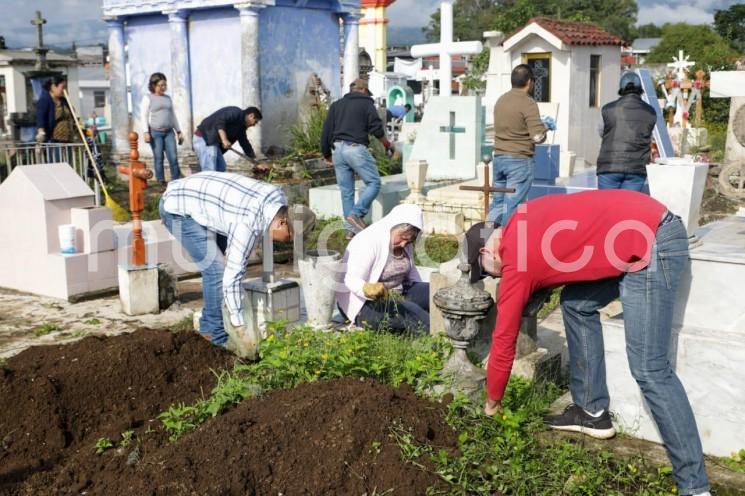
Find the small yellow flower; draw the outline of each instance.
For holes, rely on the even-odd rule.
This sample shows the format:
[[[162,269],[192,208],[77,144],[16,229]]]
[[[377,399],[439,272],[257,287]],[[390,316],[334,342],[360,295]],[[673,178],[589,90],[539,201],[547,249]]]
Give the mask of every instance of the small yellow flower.
[[[321,355],[321,359],[323,360],[327,360],[329,357],[329,355],[324,353],[324,354]]]

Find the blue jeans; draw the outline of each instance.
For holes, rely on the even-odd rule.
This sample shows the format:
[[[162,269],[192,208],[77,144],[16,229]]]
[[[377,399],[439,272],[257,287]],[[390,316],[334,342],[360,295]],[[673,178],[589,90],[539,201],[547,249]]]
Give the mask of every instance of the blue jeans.
[[[694,416],[685,391],[671,365],[672,312],[679,280],[688,262],[688,238],[681,220],[677,219],[658,228],[649,266],[643,270],[627,273],[618,278],[572,284],[565,287],[560,298],[570,357],[570,389],[573,401],[587,411],[594,412],[609,408],[609,394],[607,389],[602,329],[598,311],[619,296],[622,301],[627,354],[631,374],[637,382],[655,421],[673,467],[673,477],[679,488],[679,495],[689,495],[707,491],[709,486],[704,464],[702,448]]]
[[[418,335],[429,335],[429,283],[424,282],[405,283],[402,292],[405,301],[398,302],[382,299],[374,301],[366,301],[356,318],[356,325],[361,326],[365,325],[374,330],[388,330],[396,332],[407,332]]]
[[[337,140],[334,144],[334,149],[332,157],[337,182],[341,192],[342,205],[344,220],[344,225],[347,230],[352,230],[346,219],[350,214],[362,218],[366,216],[372,203],[379,193],[381,186],[380,178],[376,163],[366,146]],[[359,199],[355,204],[355,172],[365,184],[365,188],[361,193]]]
[[[225,172],[226,166],[221,147],[218,145],[207,145],[203,138],[195,135],[193,139],[193,149],[197,155],[201,170],[202,171],[210,171]]]
[[[200,320],[200,333],[207,335],[213,344],[222,345],[226,343],[228,336],[224,328],[222,313],[223,289],[222,285],[224,268],[223,257],[224,249],[221,245],[221,236],[197,223],[192,218],[173,214],[164,211],[162,199],[160,205],[160,215],[164,224],[171,234],[180,242],[191,258],[197,265],[202,274],[203,296],[203,308]]]
[[[630,190],[639,192],[643,192],[646,180],[646,176],[639,174],[633,174],[614,172],[609,173],[602,173],[597,175],[598,183],[598,189],[619,189]]]
[[[496,222],[503,226],[507,224],[519,205],[525,201],[532,183],[534,172],[534,158],[498,154],[494,154],[492,165],[492,186],[496,188],[515,188],[514,193],[493,193],[490,211],[488,216],[489,220]]]
[[[177,155],[177,148],[174,130],[162,131],[150,130],[150,136],[151,137],[150,144],[153,152],[155,175],[157,181],[161,182],[165,181],[164,170],[164,149],[169,163],[172,181],[180,177],[180,172]]]

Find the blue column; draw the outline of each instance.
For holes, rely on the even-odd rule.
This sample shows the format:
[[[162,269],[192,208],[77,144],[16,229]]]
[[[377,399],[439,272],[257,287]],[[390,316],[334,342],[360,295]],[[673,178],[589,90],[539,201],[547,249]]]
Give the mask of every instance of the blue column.
[[[193,127],[192,116],[191,93],[190,60],[188,29],[188,12],[181,10],[164,12],[168,17],[170,28],[171,78],[169,86],[173,101],[175,113],[183,132],[185,149],[191,149]]]
[[[116,18],[106,19],[109,32],[108,40],[110,71],[110,91],[112,138],[112,149],[114,153],[125,154],[129,152],[128,134],[130,129],[127,90],[126,64],[125,57],[124,18]]]

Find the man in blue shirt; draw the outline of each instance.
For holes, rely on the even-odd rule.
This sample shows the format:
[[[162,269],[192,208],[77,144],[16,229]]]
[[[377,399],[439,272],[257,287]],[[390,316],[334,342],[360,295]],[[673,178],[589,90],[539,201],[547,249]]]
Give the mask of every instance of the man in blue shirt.
[[[388,108],[386,113],[387,117],[386,122],[390,122],[392,120],[396,120],[396,122],[400,122],[406,115],[411,109],[411,105],[407,103],[408,104],[402,105],[396,105]]]

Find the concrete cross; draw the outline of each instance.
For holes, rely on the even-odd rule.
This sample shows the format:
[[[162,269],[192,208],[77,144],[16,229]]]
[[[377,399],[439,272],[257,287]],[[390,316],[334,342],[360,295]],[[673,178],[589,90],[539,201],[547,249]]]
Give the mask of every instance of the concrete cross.
[[[678,57],[673,56],[674,62],[666,64],[667,66],[675,70],[677,79],[680,81],[684,80],[689,67],[695,65],[695,62],[688,60],[690,55],[684,55],[684,50],[679,50]]]
[[[455,127],[455,112],[450,111],[449,116],[449,126],[441,126],[439,130],[442,132],[449,133],[449,156],[450,160],[455,160],[455,134],[462,134],[466,132],[466,129],[463,127]]]
[[[454,0],[442,0],[440,6],[440,42],[431,44],[415,45],[411,47],[411,53],[412,57],[423,57],[435,55],[439,55],[439,70],[440,94],[449,96],[451,93],[452,81],[452,63],[451,56],[458,55],[476,54],[481,53],[483,47],[481,41],[459,42],[453,42],[453,6]]]
[[[43,48],[43,25],[48,21],[42,17],[41,11],[36,11],[36,15],[35,18],[31,20],[31,24],[36,26],[37,34],[37,48]]]

